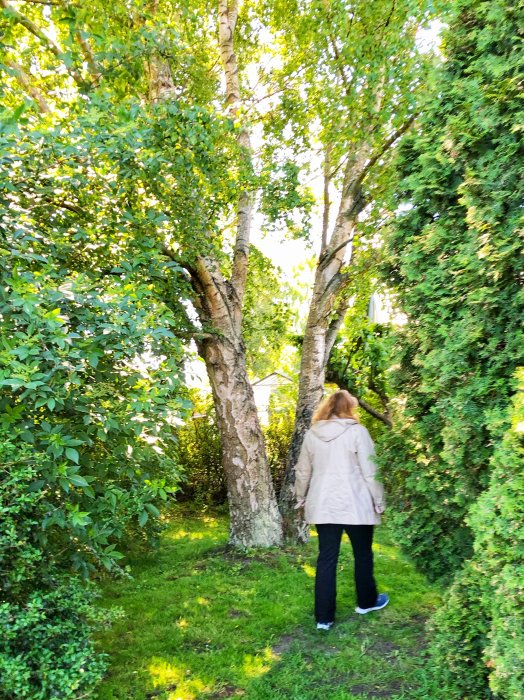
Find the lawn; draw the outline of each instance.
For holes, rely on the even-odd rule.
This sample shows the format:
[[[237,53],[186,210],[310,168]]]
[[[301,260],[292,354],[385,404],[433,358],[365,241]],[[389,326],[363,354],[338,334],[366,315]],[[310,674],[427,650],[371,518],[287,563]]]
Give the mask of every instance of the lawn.
[[[381,590],[391,594],[390,607],[363,617],[353,612],[355,606],[350,545],[345,538],[339,563],[337,624],[329,633],[316,631],[311,610],[317,540],[313,535],[308,545],[261,551],[232,552],[227,549],[227,518],[218,514],[197,515],[177,510],[171,516],[158,549],[129,560],[134,578],[104,583],[103,607],[120,606],[126,614],[111,629],[98,635],[99,648],[110,655],[110,668],[98,694],[98,700],[188,700],[230,698],[249,700],[364,700],[378,698],[431,700],[431,693],[425,689],[424,652],[426,641],[425,622],[439,601],[439,591],[425,580],[392,544],[386,526],[378,528],[375,549],[376,575]]]

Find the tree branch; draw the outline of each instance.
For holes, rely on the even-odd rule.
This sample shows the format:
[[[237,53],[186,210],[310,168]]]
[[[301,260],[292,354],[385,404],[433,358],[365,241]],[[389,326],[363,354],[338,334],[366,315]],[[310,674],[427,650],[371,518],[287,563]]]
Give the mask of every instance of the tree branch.
[[[401,136],[408,131],[418,115],[414,114],[385,141],[369,158],[359,174],[351,184],[352,189],[360,186],[371,169]]]
[[[387,427],[391,429],[393,424],[390,417],[386,414],[382,414],[374,408],[362,398],[356,397],[358,401],[360,406],[367,412],[374,417],[384,423]]]
[[[27,17],[19,12],[6,0],[0,0],[0,6],[5,10],[7,15],[27,29],[31,33],[39,39],[41,43],[59,59],[66,67],[70,75],[81,88],[85,89],[88,85],[79,72],[73,69],[68,68],[65,59],[66,54],[49,36]]]
[[[37,102],[40,112],[47,114],[51,112],[50,107],[39,90],[32,85],[28,76],[20,65],[14,61],[7,59],[6,64],[13,72],[18,81],[31,98]]]
[[[52,0],[22,0],[30,4],[37,4],[51,6],[60,6],[60,2]]]
[[[346,314],[351,304],[351,298],[345,296],[341,301],[336,313],[327,330],[325,338],[324,361],[324,368],[327,368],[332,350],[336,340],[337,336]]]
[[[325,155],[323,167],[324,186],[323,195],[323,215],[322,228],[321,247],[321,251],[324,252],[327,246],[327,237],[329,225],[329,212],[330,206],[329,191],[330,177],[329,173],[330,161],[331,144],[327,144],[325,151]]]
[[[333,382],[341,389],[345,389],[354,395],[360,405],[365,411],[378,420],[384,423],[387,427],[391,429],[393,424],[389,415],[385,413],[383,414],[378,411],[366,401],[353,392],[346,381],[336,372],[327,370],[326,375],[326,381]]]
[[[150,58],[146,63],[146,68],[149,73],[148,87],[149,91],[149,97],[151,101],[160,100],[168,100],[176,96],[177,92],[170,66],[168,60],[157,51]],[[146,9],[153,17],[158,9],[158,0],[148,0],[146,4]]]
[[[85,58],[88,69],[93,78],[95,85],[98,85],[102,76],[98,66],[93,52],[89,43],[80,30],[76,29],[75,32],[75,36],[81,48]]]
[[[238,114],[241,107],[241,100],[237,58],[234,47],[234,33],[238,15],[238,0],[219,0],[219,37],[220,51],[226,84],[226,103],[232,118],[238,118]],[[250,243],[250,232],[253,204],[251,197],[247,190],[243,190],[239,197],[237,208],[237,234],[234,248],[232,269],[230,282],[234,297],[234,319],[236,330],[240,333],[241,321],[241,311],[247,278],[247,273]],[[238,137],[238,143],[244,150],[247,158],[251,158],[251,146],[249,130],[244,126],[240,131]]]
[[[344,66],[336,42],[336,37],[329,31],[329,42],[334,54],[336,67],[341,77],[345,92],[348,97],[351,95],[352,86],[344,71]],[[328,0],[323,0],[324,7],[326,12],[326,17],[329,24],[332,24],[332,16]],[[352,21],[350,25],[351,28]]]

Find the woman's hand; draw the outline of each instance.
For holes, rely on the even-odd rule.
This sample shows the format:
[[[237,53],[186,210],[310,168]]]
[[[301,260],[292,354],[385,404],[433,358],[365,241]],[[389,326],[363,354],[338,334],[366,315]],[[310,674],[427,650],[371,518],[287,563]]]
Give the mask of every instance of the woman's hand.
[[[297,499],[297,501],[294,507],[295,510],[297,510],[304,507],[305,505],[305,499]]]
[[[385,505],[383,504],[375,504],[374,507],[376,513],[379,514],[383,514],[385,511]]]

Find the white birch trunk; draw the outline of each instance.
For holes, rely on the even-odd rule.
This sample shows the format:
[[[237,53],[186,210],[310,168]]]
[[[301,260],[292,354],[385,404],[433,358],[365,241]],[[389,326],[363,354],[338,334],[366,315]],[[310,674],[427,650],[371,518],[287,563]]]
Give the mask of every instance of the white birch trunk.
[[[230,298],[236,298],[230,283],[224,279],[214,260],[200,258],[192,274],[192,281],[195,292],[195,303],[203,325],[210,331],[203,340],[198,341],[198,349],[205,362],[212,389],[223,451],[223,467],[227,485],[230,514],[230,543],[235,546],[247,547],[280,545],[282,540],[282,524],[266,454],[263,436],[246,367],[244,343],[241,336],[240,319],[233,311],[235,307]]]
[[[282,540],[282,524],[267,460],[263,436],[246,367],[245,350],[242,338],[242,307],[247,277],[250,229],[254,203],[248,191],[241,191],[237,204],[237,229],[230,280],[225,279],[215,257],[198,257],[195,265],[185,265],[194,291],[193,301],[206,332],[204,339],[196,340],[199,352],[205,362],[212,389],[223,454],[223,467],[227,485],[230,511],[230,544],[245,547],[279,545]],[[238,10],[238,0],[219,0],[219,45],[226,83],[226,102],[232,118],[236,118],[241,105],[237,60],[233,42]],[[176,92],[167,62],[160,57],[155,57],[150,63],[150,94],[153,99],[169,99]],[[245,150],[246,157],[250,157],[250,138],[248,129],[244,128],[239,132],[238,141]],[[157,0],[149,0],[153,10]]]
[[[222,339],[218,337],[205,340],[201,345],[201,353],[205,361],[213,392],[214,400],[223,449],[223,465],[227,486],[230,515],[230,544],[242,547],[264,547],[281,544],[282,536],[281,520],[266,457],[265,447],[252,391],[246,371],[244,348],[240,340]]]
[[[323,394],[326,368],[338,329],[343,320],[348,305],[341,295],[347,279],[346,273],[342,273],[346,248],[351,242],[358,215],[364,206],[359,183],[354,175],[365,161],[364,149],[346,168],[340,204],[332,235],[328,243],[327,238],[328,213],[324,210],[321,252],[317,266],[312,297],[303,341],[295,422],[279,504],[283,520],[284,535],[287,540],[303,542],[307,540],[309,529],[303,520],[301,512],[295,510],[294,484],[295,480],[295,469],[305,433],[310,426],[312,416]],[[325,208],[329,206],[329,197],[324,195]]]

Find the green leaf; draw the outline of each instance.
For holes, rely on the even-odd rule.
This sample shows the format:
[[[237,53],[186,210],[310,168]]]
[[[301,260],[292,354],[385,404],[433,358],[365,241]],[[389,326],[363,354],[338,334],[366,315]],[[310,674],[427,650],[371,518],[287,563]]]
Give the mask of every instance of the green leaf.
[[[79,463],[79,454],[77,450],[71,447],[67,447],[65,451],[66,457],[77,464]]]
[[[146,502],[145,507],[153,516],[158,517],[160,516],[160,512],[156,506],[151,503],[147,503]]]
[[[88,487],[89,485],[85,478],[82,477],[78,475],[72,475],[68,477],[69,481],[74,485],[80,487]]]

